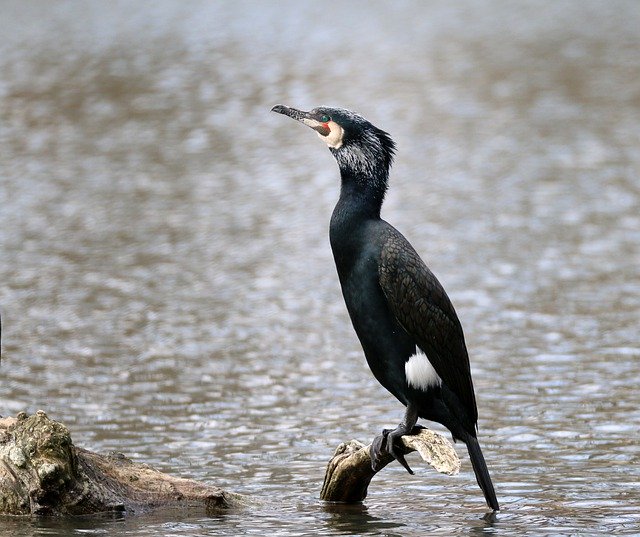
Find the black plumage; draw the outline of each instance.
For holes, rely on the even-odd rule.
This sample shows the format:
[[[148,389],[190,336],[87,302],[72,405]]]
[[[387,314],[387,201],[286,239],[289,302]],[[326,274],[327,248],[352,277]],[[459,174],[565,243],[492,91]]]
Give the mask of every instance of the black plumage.
[[[405,419],[395,430],[386,430],[374,440],[371,451],[374,470],[381,452],[388,451],[411,473],[402,453],[395,445],[396,438],[413,431],[419,417],[440,423],[451,431],[454,439],[463,441],[467,446],[477,480],[484,493],[488,505],[495,510],[500,509],[476,435],[478,415],[463,330],[453,306],[442,286],[403,235],[379,216],[388,184],[388,175],[395,151],[395,145],[389,135],[358,115],[344,109],[321,107],[307,113],[278,104],[273,110],[302,122],[314,129],[327,144],[337,161],[341,175],[340,196],[331,218],[330,241],[347,309],[369,365],[376,379],[406,407]]]

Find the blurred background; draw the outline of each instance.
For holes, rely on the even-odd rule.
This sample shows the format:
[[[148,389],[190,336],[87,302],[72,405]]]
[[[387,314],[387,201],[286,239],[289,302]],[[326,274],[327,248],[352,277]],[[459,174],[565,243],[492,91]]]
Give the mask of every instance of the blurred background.
[[[3,324],[0,415],[41,409],[70,428],[76,445],[102,452],[118,450],[176,475],[195,478],[267,500],[266,505],[213,518],[148,517],[113,520],[6,522],[13,535],[110,533],[140,535],[339,534],[422,535],[426,534],[578,535],[640,533],[640,344],[640,3],[588,1],[209,2],[160,0],[135,2],[5,1],[0,8],[0,306]],[[478,400],[480,437],[503,510],[494,522],[481,519],[486,509],[463,448],[461,475],[447,478],[426,469],[411,478],[396,464],[374,479],[366,505],[347,509],[319,504],[318,496],[326,462],[339,442],[355,437],[366,442],[401,419],[403,409],[371,376],[346,314],[328,243],[328,221],[340,187],[337,166],[326,148],[309,129],[268,111],[276,102],[307,109],[323,104],[354,109],[394,136],[399,148],[383,215],[407,236],[448,290],[465,328]]]

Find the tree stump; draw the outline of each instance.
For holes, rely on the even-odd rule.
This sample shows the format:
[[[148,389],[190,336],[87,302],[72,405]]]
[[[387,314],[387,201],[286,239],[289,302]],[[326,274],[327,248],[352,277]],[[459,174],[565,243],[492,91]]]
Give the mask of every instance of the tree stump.
[[[328,464],[321,493],[321,499],[327,501],[350,503],[361,502],[366,498],[369,484],[377,471],[372,470],[370,452],[371,445],[365,445],[355,439],[349,442],[340,444]],[[457,474],[460,468],[460,461],[455,450],[449,441],[440,434],[423,427],[418,434],[402,436],[400,440],[404,446],[407,454],[416,450],[425,462],[439,472],[451,475]],[[381,469],[394,460],[389,454],[381,462]]]

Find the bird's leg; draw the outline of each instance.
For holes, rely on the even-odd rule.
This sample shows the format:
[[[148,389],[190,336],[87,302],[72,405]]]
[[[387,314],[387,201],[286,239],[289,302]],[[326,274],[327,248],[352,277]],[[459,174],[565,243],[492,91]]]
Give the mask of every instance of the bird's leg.
[[[418,413],[417,409],[413,404],[409,403],[406,410],[403,422],[402,422],[393,430],[386,435],[386,451],[393,456],[410,474],[414,474],[406,461],[401,447],[396,446],[395,441],[405,434],[411,434],[418,418]]]
[[[380,461],[381,456],[385,451],[398,461],[410,474],[414,473],[411,469],[406,461],[402,448],[395,445],[395,441],[404,435],[413,433],[418,417],[418,413],[417,409],[413,404],[408,403],[403,422],[399,424],[394,430],[384,429],[381,434],[374,439],[371,446],[370,453],[373,471],[377,471],[381,468]]]

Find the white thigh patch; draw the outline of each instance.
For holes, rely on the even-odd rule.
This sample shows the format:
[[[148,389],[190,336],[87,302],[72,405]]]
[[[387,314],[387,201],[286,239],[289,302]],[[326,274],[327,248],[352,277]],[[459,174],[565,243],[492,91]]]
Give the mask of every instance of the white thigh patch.
[[[419,351],[411,356],[405,364],[405,372],[408,385],[418,389],[426,389],[431,386],[439,386],[442,381],[429,361],[426,355]]]

